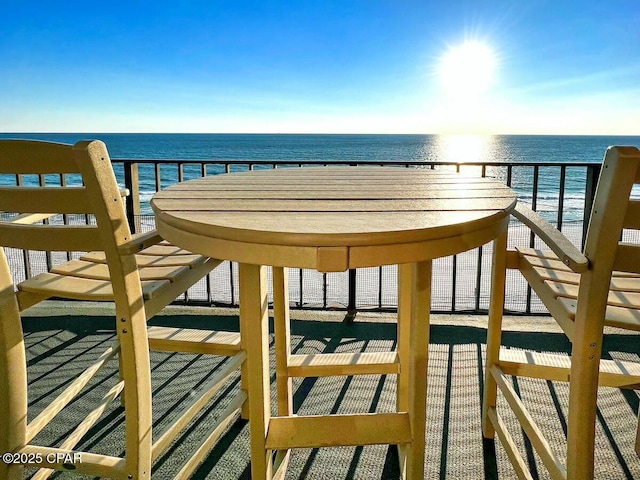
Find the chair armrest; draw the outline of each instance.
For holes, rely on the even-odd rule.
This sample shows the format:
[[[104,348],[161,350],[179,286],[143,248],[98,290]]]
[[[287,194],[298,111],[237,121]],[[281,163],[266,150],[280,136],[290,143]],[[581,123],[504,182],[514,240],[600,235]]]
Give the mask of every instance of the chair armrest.
[[[512,214],[526,225],[547,244],[563,263],[577,273],[581,273],[587,270],[589,266],[589,261],[562,233],[537,213],[518,202]]]
[[[157,231],[158,230],[152,230],[152,231],[140,234],[135,234],[131,240],[121,245],[119,248],[120,253],[125,254],[134,254],[146,248],[163,241],[163,239]]]

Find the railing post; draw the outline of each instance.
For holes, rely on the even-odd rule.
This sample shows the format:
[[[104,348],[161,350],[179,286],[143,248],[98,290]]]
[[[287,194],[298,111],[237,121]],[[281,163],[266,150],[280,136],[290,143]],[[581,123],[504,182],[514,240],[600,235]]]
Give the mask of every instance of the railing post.
[[[356,269],[349,269],[348,274],[348,307],[347,305],[348,312],[348,316],[352,317],[355,316],[356,310]]]
[[[601,170],[601,164],[596,165],[589,165],[587,168],[585,191],[585,204],[583,214],[583,227],[581,247],[583,250],[586,239],[587,232],[595,196],[597,185]]]
[[[304,303],[303,304],[304,288],[303,270],[301,267],[299,270],[299,287],[300,293],[298,306],[301,308],[303,307]]]
[[[482,281],[482,262],[483,246],[479,246],[477,250],[478,251],[476,271],[476,276],[475,299],[475,312],[479,314],[480,308],[481,287]]]
[[[139,167],[138,163],[132,162],[124,162],[124,177],[125,187],[129,190],[129,194],[125,199],[126,213],[129,226],[132,233],[139,233],[138,223],[136,220],[140,218],[141,209],[140,208],[140,197],[139,174]]]
[[[537,209],[537,201],[539,182],[539,166],[535,164],[533,172],[532,200],[531,209],[536,212]],[[530,285],[527,285],[526,304],[525,311],[526,315],[531,313],[532,289]],[[534,249],[535,246],[535,238],[536,236],[533,230],[531,230],[530,235],[530,241],[529,246]]]

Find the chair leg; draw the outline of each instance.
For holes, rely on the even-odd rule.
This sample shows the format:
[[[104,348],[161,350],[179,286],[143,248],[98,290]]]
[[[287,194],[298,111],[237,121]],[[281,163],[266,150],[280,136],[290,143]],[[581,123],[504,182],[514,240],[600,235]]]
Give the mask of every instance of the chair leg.
[[[570,380],[567,449],[567,479],[585,480],[592,479],[594,475],[595,431],[600,358],[603,338],[603,323],[604,311],[600,314],[595,307],[596,312],[578,311],[576,315],[576,327],[573,340]],[[606,306],[603,301],[603,311]]]
[[[124,380],[125,379],[123,374],[125,366],[123,362],[123,358],[121,350],[118,354],[119,372],[119,376],[120,380]],[[123,391],[119,394],[121,407],[126,408],[125,393],[124,389]]]
[[[125,301],[121,298],[116,300],[116,308],[118,335],[120,346],[121,369],[120,373],[125,382],[124,394],[125,398],[126,436],[126,464],[127,474],[136,479],[149,479],[151,475],[152,416],[151,407],[151,388],[149,347],[146,331],[147,327],[143,304],[135,302],[127,303],[128,298],[124,297]]]
[[[493,251],[491,281],[491,290],[488,323],[485,370],[485,376],[482,411],[482,422],[483,434],[485,438],[493,438],[495,434],[495,429],[488,415],[488,410],[496,407],[497,399],[497,384],[490,371],[491,366],[499,362],[499,355],[502,332],[502,321],[505,295],[507,232],[503,232],[493,243]]]
[[[13,282],[8,272],[8,267],[4,269],[2,264],[7,267],[4,251],[0,247],[0,383],[2,390],[0,397],[0,454],[14,451],[25,444],[26,438],[27,414],[27,381],[26,358],[20,314],[14,292]],[[0,460],[0,478],[13,480],[23,479],[23,468],[19,465],[12,465]]]

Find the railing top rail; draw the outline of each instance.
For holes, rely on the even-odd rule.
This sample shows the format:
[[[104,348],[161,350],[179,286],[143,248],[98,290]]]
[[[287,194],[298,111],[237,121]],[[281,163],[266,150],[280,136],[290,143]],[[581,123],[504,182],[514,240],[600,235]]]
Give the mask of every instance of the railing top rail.
[[[471,166],[494,166],[499,167],[518,166],[571,167],[583,167],[600,166],[601,162],[590,161],[580,162],[536,162],[532,161],[520,162],[476,161],[465,162],[437,161],[390,161],[368,160],[277,160],[223,159],[135,159],[113,158],[113,162],[152,164],[160,163],[177,164],[197,164],[260,165],[325,165],[331,164],[350,165],[365,165],[369,164],[391,166],[454,166],[458,167]]]

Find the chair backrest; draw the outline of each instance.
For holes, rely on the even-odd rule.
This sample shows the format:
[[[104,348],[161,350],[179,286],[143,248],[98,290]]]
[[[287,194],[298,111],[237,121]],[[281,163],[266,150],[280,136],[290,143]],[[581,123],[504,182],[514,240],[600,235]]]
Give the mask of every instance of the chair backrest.
[[[150,413],[151,395],[147,330],[141,283],[134,254],[122,252],[119,247],[132,239],[123,202],[106,147],[101,141],[83,141],[73,145],[21,140],[0,140],[0,246],[27,250],[75,252],[105,251],[116,307],[116,323],[121,360],[127,367],[120,372],[127,387],[124,391],[126,415],[137,421],[127,421],[126,438],[127,457],[140,460],[134,463],[144,470],[150,463]],[[25,357],[18,305],[6,255],[2,247],[0,256],[0,379],[7,379],[6,396],[0,399],[0,427],[9,419],[20,419],[22,426],[9,428],[13,437],[0,439],[0,447],[10,452],[15,446],[24,444],[27,406]],[[134,477],[146,476],[140,471]]]
[[[602,258],[605,264],[611,263],[616,270],[640,273],[640,264],[628,263],[627,254],[620,254],[620,247],[624,253],[630,253],[632,258],[640,255],[640,246],[627,250],[627,244],[620,241],[623,229],[629,229],[640,230],[640,199],[630,198],[633,185],[640,184],[640,150],[635,147],[624,147],[616,146],[608,149],[604,157],[593,206],[585,246],[585,256],[591,260],[595,269],[598,265]]]
[[[18,140],[2,140],[0,144],[0,174],[3,180],[0,189],[0,211],[4,212],[0,228],[0,245],[30,250],[53,251],[88,251],[102,248],[107,243],[121,243],[130,235],[123,204],[105,145],[101,141],[79,142],[75,146],[45,142]],[[73,215],[93,215],[99,224],[62,223],[54,214],[64,215],[66,221]],[[16,181],[10,186],[12,176]],[[99,226],[105,232],[101,235]]]
[[[100,141],[82,141],[72,145],[47,142],[19,140],[1,140],[0,145],[0,175],[4,176],[0,192],[0,210],[3,216],[0,226],[0,246],[26,250],[75,252],[104,251],[109,269],[115,298],[131,297],[142,303],[142,292],[135,257],[131,254],[125,255],[119,250],[120,246],[132,239],[122,198],[105,144]],[[11,186],[8,176],[13,176],[15,180]]]
[[[640,150],[632,146],[615,146],[607,149],[604,159],[594,201],[585,244],[584,254],[589,259],[590,269],[582,275],[578,300],[578,305],[583,304],[598,305],[602,312],[589,312],[593,317],[603,317],[606,306],[612,271],[640,273],[640,244],[634,244],[621,241],[623,229],[640,230],[640,199],[632,199],[631,195],[634,184],[640,184]]]

